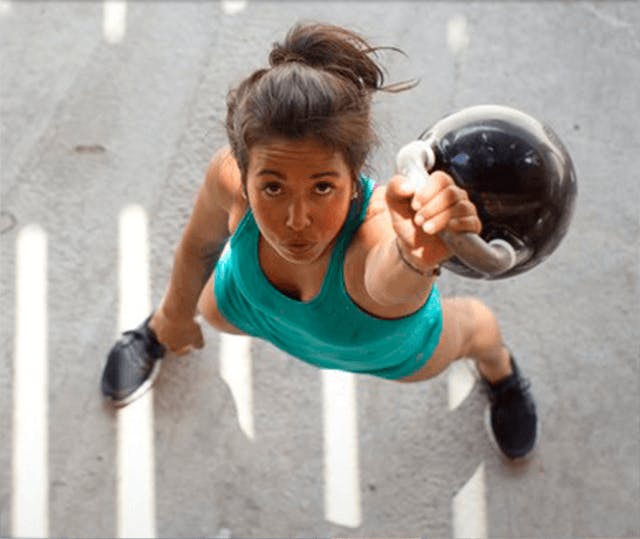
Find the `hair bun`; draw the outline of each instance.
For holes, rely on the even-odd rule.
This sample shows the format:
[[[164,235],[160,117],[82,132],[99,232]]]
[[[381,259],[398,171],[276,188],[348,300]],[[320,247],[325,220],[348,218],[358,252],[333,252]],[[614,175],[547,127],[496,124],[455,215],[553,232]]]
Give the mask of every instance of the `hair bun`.
[[[382,88],[384,76],[381,68],[369,55],[375,52],[376,48],[372,47],[357,33],[337,26],[319,23],[298,23],[289,30],[283,42],[275,42],[269,56],[269,63],[271,67],[275,67],[292,62],[300,63],[311,68],[327,71],[347,79],[361,89],[377,90]]]
[[[327,71],[352,81],[359,89],[371,91],[380,90],[394,92],[408,89],[416,85],[417,81],[407,81],[384,87],[384,74],[380,65],[372,58],[378,50],[386,49],[403,52],[393,47],[373,47],[358,33],[335,25],[316,23],[298,23],[291,28],[282,43],[274,43],[269,58],[270,67],[274,67],[291,62],[297,62],[312,68]]]
[[[284,47],[278,43],[276,43],[273,48],[269,56],[269,64],[272,68],[289,62],[295,62],[306,63],[305,58],[301,55]]]

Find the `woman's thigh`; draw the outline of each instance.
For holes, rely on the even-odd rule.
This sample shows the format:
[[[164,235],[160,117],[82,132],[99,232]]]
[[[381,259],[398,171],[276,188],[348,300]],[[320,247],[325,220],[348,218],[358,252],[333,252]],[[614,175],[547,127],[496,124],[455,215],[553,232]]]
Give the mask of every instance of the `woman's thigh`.
[[[202,291],[198,301],[198,310],[206,321],[216,329],[223,332],[240,335],[246,335],[246,333],[240,330],[228,322],[219,311],[214,291],[214,283],[215,271],[214,271]]]
[[[420,370],[407,377],[397,380],[401,382],[416,382],[426,380],[434,377],[446,370],[451,363],[458,359],[466,356],[468,349],[468,344],[472,334],[475,322],[474,317],[474,304],[477,300],[470,298],[442,298],[443,327],[439,342],[431,357]]]

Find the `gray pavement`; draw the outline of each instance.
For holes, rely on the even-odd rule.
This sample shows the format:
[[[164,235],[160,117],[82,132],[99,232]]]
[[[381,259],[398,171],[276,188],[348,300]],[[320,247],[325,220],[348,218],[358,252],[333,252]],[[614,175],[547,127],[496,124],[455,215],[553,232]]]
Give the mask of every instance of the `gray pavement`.
[[[135,2],[124,4],[1,1],[0,6],[1,169],[0,174],[0,536],[106,537],[119,535],[277,537],[309,536],[428,537],[640,537],[639,218],[640,3],[634,2],[241,2],[237,3]],[[155,390],[136,408],[148,414],[114,413],[101,400],[97,385],[105,356],[124,320],[159,302],[171,268],[172,255],[210,155],[223,142],[224,97],[229,86],[265,62],[269,46],[299,19],[316,19],[352,26],[376,43],[402,47],[408,57],[388,55],[390,81],[419,76],[422,84],[410,93],[377,96],[375,111],[382,143],[372,159],[372,174],[383,181],[392,173],[394,152],[443,114],[473,104],[494,102],[518,107],[550,123],[568,146],[578,170],[579,196],[572,228],[556,253],[537,269],[507,281],[481,282],[443,273],[440,286],[443,294],[475,294],[495,308],[507,339],[533,383],[543,428],[539,450],[528,466],[506,466],[492,450],[481,421],[486,401],[477,385],[450,404],[459,370],[424,384],[402,385],[366,377],[331,377],[289,357],[264,342],[227,340],[211,328],[205,330],[207,347],[187,357],[166,362]],[[120,262],[131,231],[118,235],[123,215],[137,217],[136,207],[148,218],[148,247],[132,249],[134,258],[148,253],[148,270],[129,295],[143,298],[124,314]],[[125,440],[125,416],[152,438]],[[142,462],[127,469],[128,457],[142,453]]]

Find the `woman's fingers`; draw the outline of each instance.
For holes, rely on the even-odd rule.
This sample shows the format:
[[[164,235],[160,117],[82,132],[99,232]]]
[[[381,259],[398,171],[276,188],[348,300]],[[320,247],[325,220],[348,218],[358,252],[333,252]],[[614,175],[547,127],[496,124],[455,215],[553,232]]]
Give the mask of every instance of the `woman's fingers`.
[[[418,190],[412,198],[411,207],[415,211],[414,220],[415,225],[421,228],[425,233],[436,234],[447,228],[456,232],[480,232],[481,224],[478,218],[475,206],[469,199],[466,191],[455,184],[450,176],[437,170],[430,177],[430,182]]]
[[[193,342],[193,346],[197,349],[202,349],[205,345],[202,330],[199,324],[198,323],[195,327],[196,333],[194,336]]]
[[[411,202],[411,207],[414,211],[418,211],[426,204],[444,190],[456,186],[451,176],[441,171],[435,171],[430,174],[427,182],[416,189]]]
[[[481,225],[475,206],[469,199],[467,192],[456,185],[451,176],[441,171],[434,171],[425,184],[416,188],[408,179],[400,175],[394,176],[387,187],[387,202],[389,209],[401,219],[406,219],[429,235],[435,235],[446,229],[456,232],[467,232],[480,233]]]
[[[193,321],[188,325],[180,327],[174,334],[173,345],[169,348],[173,354],[179,357],[186,355],[194,349],[200,349],[204,347],[205,343],[201,327],[197,322]]]
[[[479,233],[481,229],[480,220],[474,215],[469,215],[467,211],[461,208],[461,204],[449,208],[441,212],[418,225],[425,233],[433,235],[448,229],[454,232],[468,232]],[[421,222],[421,219],[417,219],[417,222]]]
[[[386,193],[387,202],[394,204],[400,202],[406,204],[406,202],[414,196],[415,192],[415,188],[411,182],[407,177],[400,175],[396,175],[392,177],[387,186]]]
[[[481,227],[474,205],[466,198],[458,199],[449,193],[443,192],[430,201],[430,203],[418,211],[414,217],[414,222],[417,226],[421,227],[423,231],[429,234],[436,234],[448,228],[454,231],[479,232]]]
[[[449,221],[448,226],[449,230],[456,233],[460,233],[467,232],[471,233],[480,234],[482,227],[481,222],[477,216],[462,216],[464,217],[453,218]]]

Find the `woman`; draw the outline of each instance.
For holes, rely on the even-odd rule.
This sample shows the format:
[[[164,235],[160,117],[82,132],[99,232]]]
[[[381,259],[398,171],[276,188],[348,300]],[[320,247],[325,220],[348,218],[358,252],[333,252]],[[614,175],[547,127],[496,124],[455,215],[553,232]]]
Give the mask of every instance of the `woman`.
[[[474,298],[441,299],[435,284],[440,264],[452,255],[436,234],[447,228],[455,232],[480,232],[481,226],[474,205],[446,173],[434,172],[428,186],[417,189],[399,174],[379,188],[361,172],[375,139],[370,110],[372,95],[378,90],[399,91],[413,86],[407,83],[384,88],[382,69],[371,57],[375,50],[360,36],[344,28],[318,24],[293,26],[283,43],[273,45],[268,68],[255,71],[228,94],[226,128],[230,146],[217,152],[211,161],[190,218],[177,249],[170,283],[160,306],[139,328],[125,333],[110,352],[103,375],[102,390],[117,406],[129,403],[150,387],[166,350],[179,354],[204,346],[202,332],[194,317],[198,311],[217,330],[266,339],[290,354],[322,368],[340,369],[405,382],[423,381],[438,375],[459,357],[473,357],[491,398],[489,432],[501,452],[510,459],[524,458],[533,450],[537,436],[536,409],[526,383],[504,344],[493,312]]]

